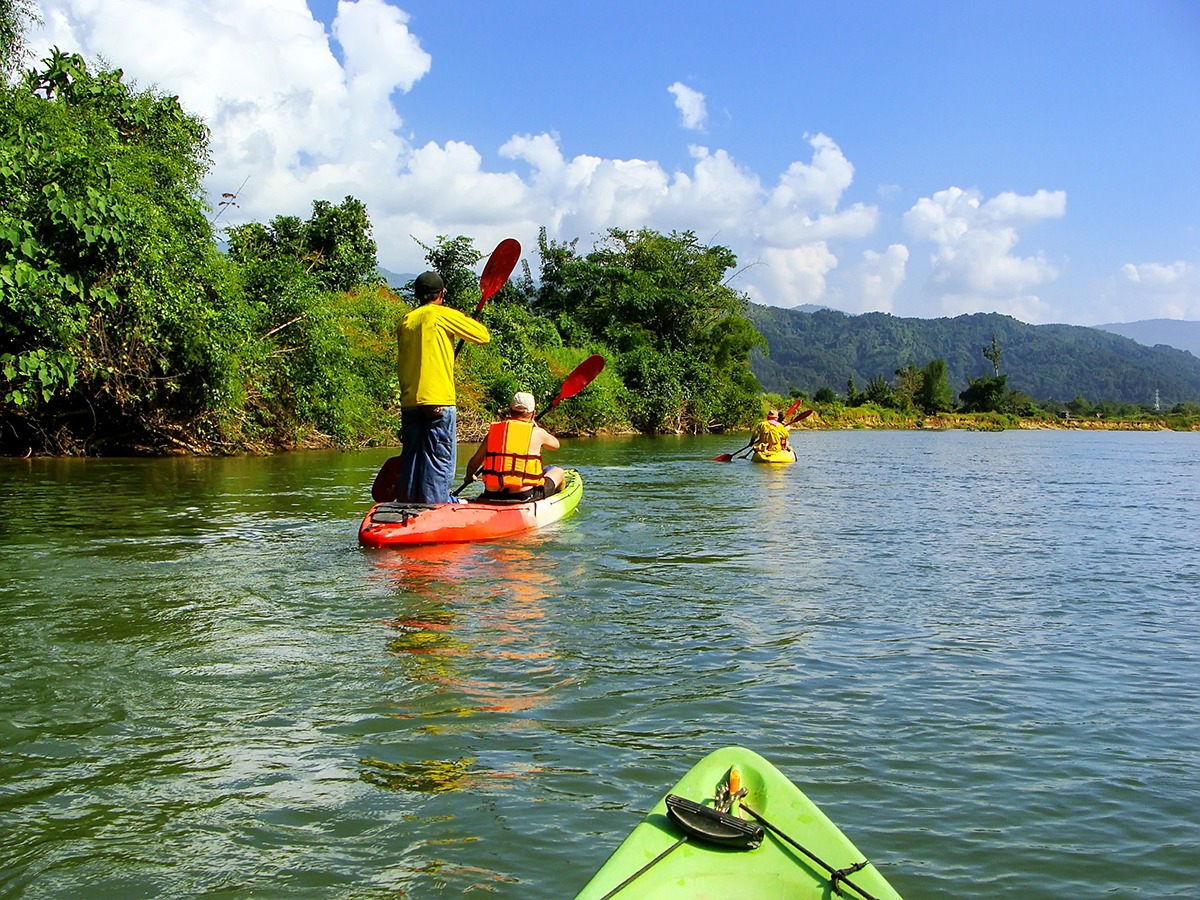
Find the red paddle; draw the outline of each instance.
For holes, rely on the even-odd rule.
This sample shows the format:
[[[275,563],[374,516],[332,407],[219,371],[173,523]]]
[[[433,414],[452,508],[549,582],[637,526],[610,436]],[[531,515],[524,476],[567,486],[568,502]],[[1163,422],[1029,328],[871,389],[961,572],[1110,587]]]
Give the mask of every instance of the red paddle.
[[[547,414],[564,399],[568,399],[576,395],[586,387],[604,369],[605,361],[601,354],[593,354],[577,366],[565,379],[558,395],[541,413],[542,418]],[[471,482],[466,481],[452,493],[457,497],[462,490]]]
[[[727,462],[731,461],[737,455],[750,448],[754,442],[752,441],[732,454],[724,453],[714,457],[714,461]],[[801,399],[797,398],[793,403],[786,411],[783,417],[785,419],[794,413],[801,403]],[[813,411],[810,410],[786,423],[788,425],[805,417]]]
[[[601,354],[593,354],[576,367],[566,378],[558,395],[540,414],[542,418],[563,400],[575,396],[595,378],[605,366],[605,360]]]
[[[480,279],[481,297],[472,316],[477,318],[490,298],[496,294],[508,280],[521,254],[521,246],[517,240],[510,238],[501,241],[494,250],[488,260]],[[464,341],[460,339],[455,350],[456,358],[464,345]]]

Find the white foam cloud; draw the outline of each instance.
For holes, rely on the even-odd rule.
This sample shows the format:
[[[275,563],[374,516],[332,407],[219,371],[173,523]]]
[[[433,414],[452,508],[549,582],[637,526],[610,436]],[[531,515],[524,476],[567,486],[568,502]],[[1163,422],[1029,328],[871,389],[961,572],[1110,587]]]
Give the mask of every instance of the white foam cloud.
[[[696,91],[680,82],[675,82],[667,89],[675,97],[675,105],[681,115],[681,122],[684,128],[697,131],[703,131],[707,120],[706,100],[704,94]]]
[[[1121,266],[1118,275],[1100,293],[1098,316],[1100,321],[1124,321],[1148,318],[1166,318],[1200,320],[1200,266],[1181,260],[1171,263],[1127,263]]]
[[[837,299],[845,310],[891,309],[912,265],[904,245],[880,238],[881,214],[877,205],[846,201],[856,170],[832,137],[810,135],[778,176],[762,178],[723,147],[691,146],[689,163],[672,170],[652,159],[565,155],[557,134],[516,134],[497,149],[502,165],[488,167],[480,150],[450,135],[422,134],[422,123],[402,120],[406,93],[422,90],[422,79],[437,65],[410,27],[408,14],[385,0],[340,0],[329,33],[301,0],[39,0],[46,27],[32,38],[35,48],[55,46],[120,65],[140,86],[160,85],[210,124],[214,165],[207,184],[212,198],[246,183],[236,207],[224,211],[222,224],[309,213],[313,200],[355,196],[367,205],[384,267],[411,272],[423,266],[423,252],[413,238],[428,244],[440,234],[470,234],[481,248],[513,235],[531,248],[541,225],[553,240],[581,239],[581,250],[608,227],[693,231],[702,240],[731,247],[743,266],[736,284],[760,302],[784,305]],[[1017,256],[1018,230],[1065,213],[1063,192],[1005,193],[985,201],[976,193],[953,188],[920,200],[903,218],[913,235],[934,245],[928,286],[951,312],[997,307],[1017,315],[1039,312],[1035,288],[1055,278],[1056,268],[1040,254]],[[702,129],[707,118],[704,96],[678,81],[669,87],[686,128]],[[859,261],[839,271],[839,256]]]
[[[904,244],[892,244],[882,253],[869,249],[863,251],[862,259],[858,266],[848,273],[844,283],[831,293],[830,305],[849,313],[859,313],[873,311],[894,312],[896,294],[905,281],[909,250]]]
[[[1040,190],[1028,197],[1006,192],[984,202],[978,191],[952,187],[920,200],[904,215],[904,225],[914,237],[937,245],[930,258],[931,272],[927,286],[940,300],[943,311],[951,315],[982,311],[1000,311],[1031,322],[1045,321],[1052,311],[1033,290],[1055,279],[1060,272],[1041,254],[1022,257],[1013,253],[1020,236],[1018,228],[1065,215],[1066,192]]]

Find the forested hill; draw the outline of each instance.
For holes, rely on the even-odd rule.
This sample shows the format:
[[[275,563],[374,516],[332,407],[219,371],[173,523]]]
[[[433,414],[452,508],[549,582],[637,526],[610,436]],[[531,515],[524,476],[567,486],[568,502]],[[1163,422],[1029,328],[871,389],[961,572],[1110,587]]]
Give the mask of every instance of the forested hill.
[[[765,390],[786,394],[794,388],[811,394],[825,386],[842,393],[851,377],[860,391],[873,377],[892,382],[896,371],[912,363],[921,368],[933,359],[945,359],[948,379],[955,395],[968,387],[968,379],[994,374],[993,364],[982,355],[994,337],[1001,351],[1000,370],[1011,389],[1023,392],[1038,401],[1075,399],[1153,405],[1157,396],[1163,406],[1200,400],[1200,359],[1190,353],[1164,346],[1148,347],[1128,338],[1090,327],[1063,325],[1031,325],[1001,314],[977,314],[935,319],[902,318],[883,313],[851,315],[831,310],[805,312],[751,304],[748,316],[769,343],[769,357],[756,351],[751,366]]]

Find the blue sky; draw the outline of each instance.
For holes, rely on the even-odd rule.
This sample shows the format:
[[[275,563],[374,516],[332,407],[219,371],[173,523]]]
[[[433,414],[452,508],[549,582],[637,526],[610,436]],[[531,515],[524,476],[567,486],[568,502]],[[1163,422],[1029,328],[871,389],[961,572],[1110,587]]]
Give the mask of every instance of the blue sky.
[[[309,213],[312,201],[353,195],[368,205],[384,267],[405,273],[425,267],[419,245],[443,234],[472,236],[483,251],[508,235],[520,240],[535,271],[538,228],[585,251],[610,227],[687,231],[736,251],[740,268],[731,283],[757,302],[785,306],[817,302],[848,311],[931,317],[996,311],[1030,322],[1108,323],[1153,318],[1200,319],[1200,3],[1182,2],[751,2],[738,7],[710,2],[496,3],[417,0],[39,0],[45,27],[32,36],[36,53],[55,45],[118,65],[137,83],[177,94],[213,130],[210,197],[244,186],[221,224]]]

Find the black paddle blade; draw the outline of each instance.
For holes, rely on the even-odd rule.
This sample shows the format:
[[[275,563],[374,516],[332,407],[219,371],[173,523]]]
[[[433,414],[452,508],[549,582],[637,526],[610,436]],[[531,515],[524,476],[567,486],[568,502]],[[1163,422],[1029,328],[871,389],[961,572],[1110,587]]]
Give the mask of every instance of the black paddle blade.
[[[372,486],[372,496],[375,502],[386,502],[396,500],[397,492],[397,485],[400,469],[400,456],[393,456],[385,462],[378,473]]]

